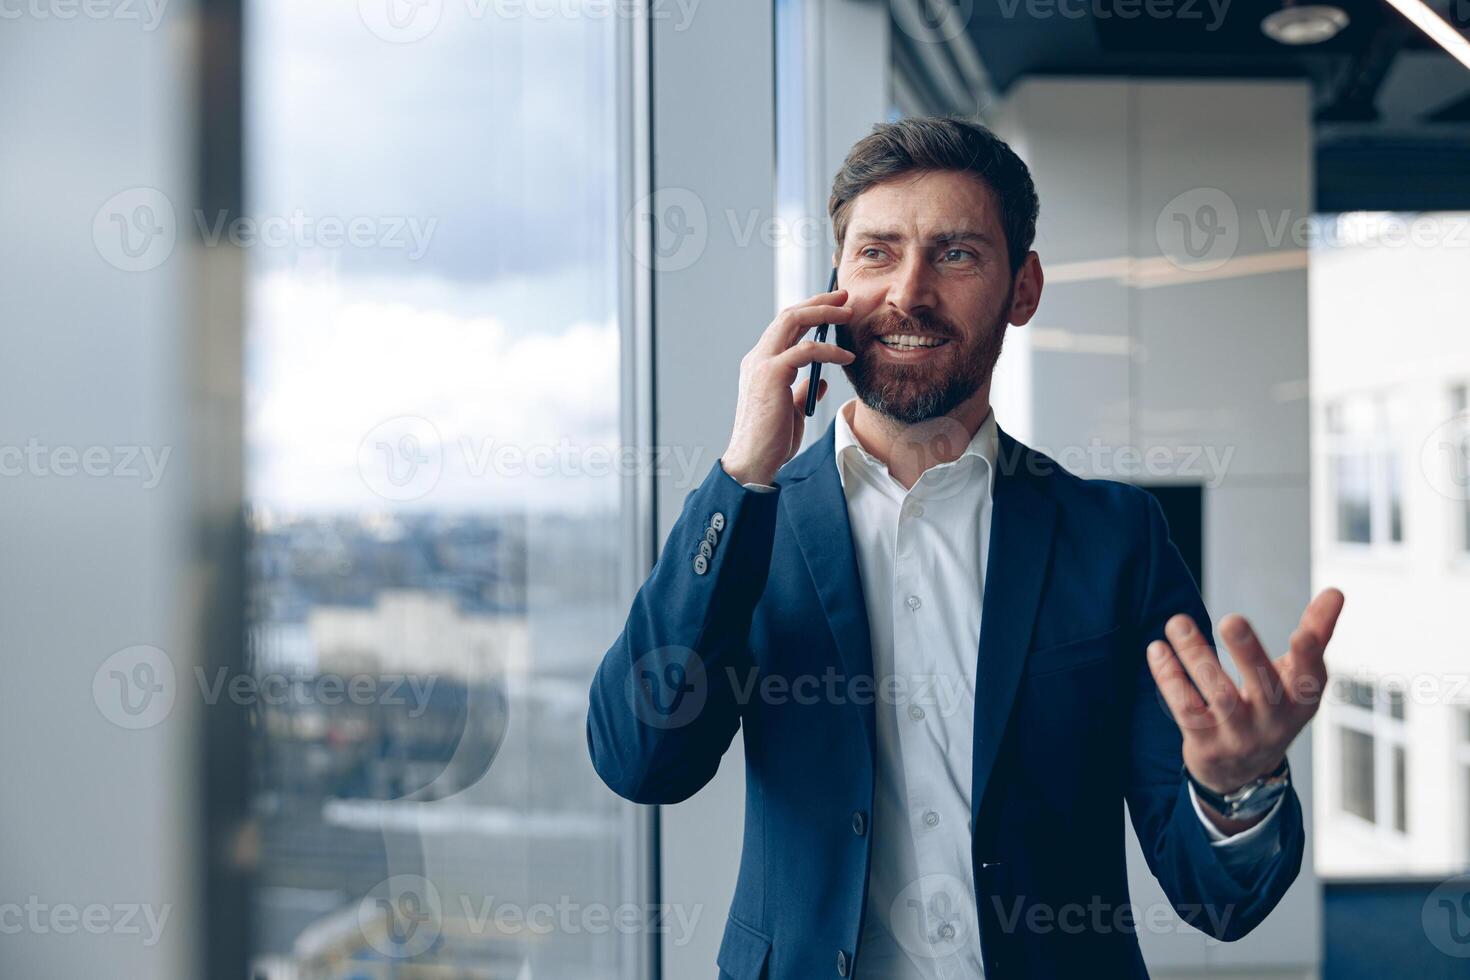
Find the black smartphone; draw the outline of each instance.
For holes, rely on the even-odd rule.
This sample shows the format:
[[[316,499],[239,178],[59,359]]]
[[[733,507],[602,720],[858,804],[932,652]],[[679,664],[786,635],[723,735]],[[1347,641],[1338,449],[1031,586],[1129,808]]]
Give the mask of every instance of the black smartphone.
[[[805,416],[810,417],[814,414],[817,404],[821,362],[813,361],[809,367],[809,375],[808,392],[805,409]],[[820,343],[826,340],[829,323],[822,323],[816,329],[815,340]],[[834,292],[837,287],[837,267],[833,266],[826,292]]]

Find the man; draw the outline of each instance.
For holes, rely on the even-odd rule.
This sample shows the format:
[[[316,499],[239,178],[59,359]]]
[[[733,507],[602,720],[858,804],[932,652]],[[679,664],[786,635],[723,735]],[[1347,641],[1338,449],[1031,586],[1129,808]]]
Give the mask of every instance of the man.
[[[622,797],[646,804],[682,802],[711,779],[737,728],[744,731],[748,791],[740,875],[717,962],[723,978],[1147,977],[1129,904],[1124,854],[1124,801],[1150,867],[1181,919],[1223,941],[1246,935],[1273,908],[1298,872],[1304,844],[1303,816],[1284,761],[1287,747],[1313,714],[1327,677],[1322,658],[1344,598],[1328,589],[1309,604],[1285,654],[1273,663],[1242,616],[1226,617],[1220,630],[1243,678],[1237,688],[1213,651],[1211,621],[1152,496],[1122,483],[1077,478],[1003,432],[989,407],[991,375],[1008,325],[1026,325],[1039,304],[1044,276],[1032,244],[1039,205],[1028,170],[1010,148],[981,126],[938,117],[878,126],[854,147],[835,179],[830,203],[840,287],[781,312],[742,361],[736,419],[728,447],[684,508],[592,686],[587,738],[596,771]],[[841,364],[856,391],[820,440],[798,456],[809,363]],[[838,323],[838,345],[798,340],[820,322]]]

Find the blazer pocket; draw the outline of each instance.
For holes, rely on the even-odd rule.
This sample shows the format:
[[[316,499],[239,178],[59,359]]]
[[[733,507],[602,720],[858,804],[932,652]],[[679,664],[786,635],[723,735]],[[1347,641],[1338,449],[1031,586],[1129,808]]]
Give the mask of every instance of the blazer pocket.
[[[765,975],[765,969],[771,946],[770,939],[731,915],[728,919],[716,961],[722,977],[728,977],[732,980],[761,980]]]
[[[1035,677],[1111,660],[1121,629],[1120,625],[1102,633],[1065,642],[1029,652],[1026,657],[1025,674],[1029,677]]]

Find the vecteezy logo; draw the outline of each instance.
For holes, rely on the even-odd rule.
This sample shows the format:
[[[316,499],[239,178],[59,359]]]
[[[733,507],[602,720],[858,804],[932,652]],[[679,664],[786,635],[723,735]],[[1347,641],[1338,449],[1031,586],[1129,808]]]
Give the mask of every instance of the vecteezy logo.
[[[892,20],[907,36],[921,43],[947,43],[964,33],[973,16],[974,10],[973,0],[918,0],[918,2],[890,4]]]
[[[116,268],[128,272],[144,272],[158,267],[172,254],[177,240],[177,224],[175,211],[171,201],[160,190],[150,187],[135,187],[120,192],[108,199],[96,212],[92,228],[94,245],[103,259]]]
[[[630,254],[643,261],[638,246],[640,228],[647,228],[651,234],[651,269],[662,272],[679,271],[692,265],[701,257],[708,240],[708,225],[706,211],[700,198],[691,190],[679,187],[671,187],[657,190],[639,199],[630,210],[624,223],[624,243]]]
[[[892,933],[899,943],[910,955],[925,959],[943,959],[956,955],[966,947],[977,926],[971,921],[964,895],[968,890],[965,883],[956,876],[944,874],[928,874],[910,883],[896,897],[889,908],[889,922]]]
[[[419,875],[404,874],[392,876],[368,893],[358,905],[359,927],[364,938],[378,953],[391,958],[409,958],[422,954],[433,946],[441,936],[443,920],[441,899],[433,883]]]
[[[402,502],[421,498],[433,490],[442,475],[443,463],[443,447],[438,431],[428,420],[415,416],[399,416],[382,422],[366,435],[358,447],[357,462],[360,476],[370,491],[385,499]]]
[[[1420,461],[1422,471],[1429,485],[1442,496],[1454,500],[1470,500],[1470,412],[1463,412],[1444,421],[1434,428],[1421,446]]]
[[[108,657],[94,674],[92,689],[94,702],[106,719],[122,728],[136,730],[149,728],[165,720],[171,712],[176,697],[176,677],[172,661],[162,649],[146,645],[138,645],[119,650]]]
[[[706,672],[700,655],[689,647],[671,646],[657,649],[641,657],[633,664],[628,683],[628,698],[636,716],[651,728],[674,729],[688,724],[702,712],[708,693]]]
[[[1196,188],[1178,195],[1164,206],[1156,220],[1156,239],[1162,253],[1175,267],[1196,272],[1210,271],[1225,265],[1234,255],[1239,244],[1240,228],[1237,208],[1230,196],[1218,188]]]
[[[1422,908],[1422,925],[1429,941],[1439,950],[1449,956],[1459,958],[1470,958],[1470,875],[1462,875],[1443,882],[1430,893]]]
[[[359,0],[359,15],[366,27],[376,36],[389,43],[402,44],[413,43],[426,37],[437,28],[443,13],[443,0]]]

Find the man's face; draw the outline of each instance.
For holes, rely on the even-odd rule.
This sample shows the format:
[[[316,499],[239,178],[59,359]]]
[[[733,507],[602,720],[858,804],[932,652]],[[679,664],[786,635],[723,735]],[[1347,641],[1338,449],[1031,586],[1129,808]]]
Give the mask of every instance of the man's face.
[[[839,286],[847,289],[854,316],[847,329],[837,331],[839,344],[857,355],[844,369],[860,398],[872,409],[907,426],[947,413],[986,383],[998,358],[1012,305],[1013,279],[994,191],[974,176],[953,171],[905,175],[867,189],[853,203],[838,272]]]

